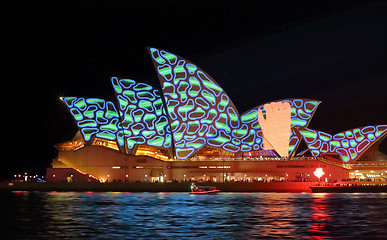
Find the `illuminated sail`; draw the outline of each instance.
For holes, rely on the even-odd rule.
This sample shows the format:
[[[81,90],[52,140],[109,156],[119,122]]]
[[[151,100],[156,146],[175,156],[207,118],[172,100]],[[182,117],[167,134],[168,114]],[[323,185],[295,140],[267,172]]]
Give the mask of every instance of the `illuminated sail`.
[[[377,125],[373,126],[369,126],[352,129],[347,131],[332,135],[316,130],[305,128],[299,128],[298,131],[302,136],[306,143],[310,151],[313,156],[318,156],[326,154],[338,154],[344,162],[349,162],[358,159],[369,147],[387,134],[387,125]]]

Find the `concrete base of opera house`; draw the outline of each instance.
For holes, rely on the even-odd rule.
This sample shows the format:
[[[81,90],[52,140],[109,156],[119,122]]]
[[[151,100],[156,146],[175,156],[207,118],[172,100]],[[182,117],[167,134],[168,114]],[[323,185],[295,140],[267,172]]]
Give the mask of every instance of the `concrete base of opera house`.
[[[322,158],[308,157],[295,157],[286,159],[270,158],[255,158],[201,159],[170,161],[165,161],[144,155],[128,156],[117,151],[97,146],[87,146],[74,151],[59,151],[57,159],[53,159],[52,167],[47,169],[46,178],[47,182],[91,182],[96,181],[114,183],[125,182],[167,182],[176,181],[180,182],[189,181],[205,182],[209,181],[216,182],[230,181],[257,182],[257,186],[263,182],[279,181],[290,182],[315,182],[319,180],[312,173],[318,168],[323,168],[325,173],[321,181],[332,182],[337,180],[349,178],[349,170],[338,164]]]
[[[53,182],[40,183],[32,182],[21,182],[5,183],[0,183],[0,190],[5,191],[40,191],[44,192],[49,191],[63,191],[86,192],[92,191],[93,192],[189,192],[190,190],[191,182],[178,182],[156,183],[145,183],[127,182],[105,183],[77,182],[66,183],[60,182],[53,183]],[[228,182],[222,183],[207,182],[203,183],[194,183],[197,185],[209,185],[214,186],[222,192],[290,192],[294,193],[311,192],[310,186],[315,186],[318,182]]]

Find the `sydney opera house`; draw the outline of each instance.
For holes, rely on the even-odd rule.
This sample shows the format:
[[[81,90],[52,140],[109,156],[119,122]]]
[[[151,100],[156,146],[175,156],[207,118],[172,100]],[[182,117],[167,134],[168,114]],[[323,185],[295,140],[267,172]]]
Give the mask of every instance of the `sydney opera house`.
[[[258,106],[240,115],[229,97],[217,82],[195,64],[177,55],[155,48],[148,48],[162,88],[161,92],[152,86],[130,79],[110,78],[118,101],[112,102],[97,98],[69,97],[61,98],[74,120],[79,130],[72,140],[55,145],[59,150],[58,156],[47,170],[47,181],[98,181],[103,182],[132,181],[185,181],[189,180],[206,181],[315,181],[314,171],[319,167],[323,168],[325,173],[321,180],[330,181],[341,179],[386,179],[387,156],[378,151],[378,144],[387,136],[387,125],[380,125],[359,127],[332,135],[322,131],[308,128],[309,123],[321,102],[316,100],[295,98],[278,100]]]

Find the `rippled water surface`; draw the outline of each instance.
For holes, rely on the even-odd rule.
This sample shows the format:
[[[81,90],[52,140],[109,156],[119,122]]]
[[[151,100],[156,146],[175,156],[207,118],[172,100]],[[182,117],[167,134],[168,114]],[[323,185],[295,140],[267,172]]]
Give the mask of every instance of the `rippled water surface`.
[[[0,239],[169,239],[265,239],[269,238],[284,239],[387,239],[387,194],[320,194],[270,193],[222,193],[215,195],[190,195],[186,193],[115,193],[29,192],[2,192],[0,196]]]

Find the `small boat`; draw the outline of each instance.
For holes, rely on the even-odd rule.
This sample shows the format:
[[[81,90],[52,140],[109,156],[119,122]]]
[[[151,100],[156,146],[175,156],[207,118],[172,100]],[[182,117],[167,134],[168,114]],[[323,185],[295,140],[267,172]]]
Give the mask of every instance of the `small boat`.
[[[220,191],[214,186],[197,186],[193,184],[191,187],[191,191],[190,194],[215,194]]]

